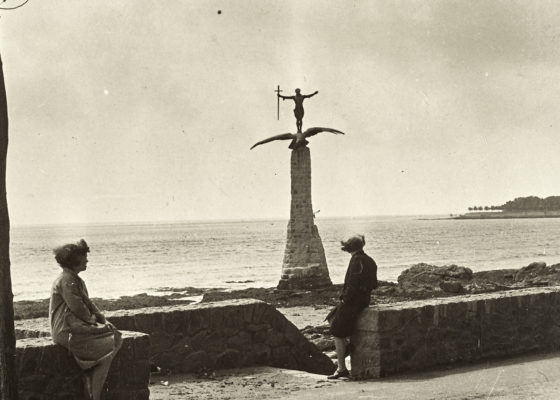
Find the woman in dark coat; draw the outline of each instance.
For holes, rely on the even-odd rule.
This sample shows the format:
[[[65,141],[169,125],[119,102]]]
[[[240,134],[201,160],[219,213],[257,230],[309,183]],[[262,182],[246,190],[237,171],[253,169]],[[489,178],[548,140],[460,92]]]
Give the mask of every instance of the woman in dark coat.
[[[80,368],[84,370],[84,385],[87,399],[100,400],[103,386],[112,360],[120,348],[122,343],[121,333],[109,322],[90,299],[84,281],[77,275],[87,269],[89,247],[83,239],[76,244],[67,244],[54,250],[56,260],[63,270],[55,280],[52,286],[49,313],[52,337],[54,342],[65,347],[71,352]]]
[[[334,338],[338,363],[338,369],[334,375],[329,376],[329,379],[336,379],[349,376],[349,372],[346,367],[345,363],[345,359],[349,352],[349,348],[352,344],[347,344],[346,338],[352,335],[359,313],[370,304],[371,291],[377,287],[377,265],[373,259],[363,252],[363,248],[365,244],[365,239],[363,235],[358,235],[341,242],[342,246],[342,250],[348,252],[352,255],[346,274],[342,293],[340,297],[341,302],[337,307],[332,319],[330,320],[331,324],[330,331]]]

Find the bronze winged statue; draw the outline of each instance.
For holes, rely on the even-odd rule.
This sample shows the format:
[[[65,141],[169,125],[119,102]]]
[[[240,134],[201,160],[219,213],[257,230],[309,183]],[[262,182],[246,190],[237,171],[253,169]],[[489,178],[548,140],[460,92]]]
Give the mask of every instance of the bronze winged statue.
[[[306,138],[313,136],[321,132],[330,132],[336,134],[343,134],[345,133],[335,129],[322,127],[311,127],[303,132],[299,131],[295,134],[291,133],[287,133],[276,135],[258,142],[253,145],[250,149],[252,149],[259,145],[261,145],[272,141],[279,140],[292,140],[289,146],[290,149],[294,149],[305,146],[309,143]]]

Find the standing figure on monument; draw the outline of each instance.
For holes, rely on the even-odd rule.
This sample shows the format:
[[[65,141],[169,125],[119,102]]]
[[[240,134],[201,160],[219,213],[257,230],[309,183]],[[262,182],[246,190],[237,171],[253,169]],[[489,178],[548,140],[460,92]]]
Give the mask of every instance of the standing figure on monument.
[[[295,104],[294,113],[296,120],[296,125],[298,132],[301,132],[302,126],[302,121],[304,114],[303,102],[305,98],[310,98],[319,93],[317,91],[308,95],[302,95],[298,87],[295,91],[295,96],[283,96],[278,93],[278,97],[284,100],[289,99],[294,100]]]
[[[365,244],[365,239],[363,235],[358,235],[341,242],[343,250],[352,255],[345,277],[343,289],[340,298],[340,302],[327,317],[331,325],[329,330],[334,337],[338,368],[334,375],[327,377],[331,379],[337,379],[343,377],[349,377],[350,373],[346,368],[345,359],[351,352],[353,347],[351,343],[347,343],[346,339],[352,335],[359,313],[369,305],[372,290],[377,288],[377,265],[373,259],[363,252],[363,248]]]

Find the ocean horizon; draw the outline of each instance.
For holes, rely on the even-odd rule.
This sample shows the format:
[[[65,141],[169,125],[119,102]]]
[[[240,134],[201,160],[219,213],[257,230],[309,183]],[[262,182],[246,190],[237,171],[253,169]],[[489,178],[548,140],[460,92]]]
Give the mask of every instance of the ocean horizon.
[[[142,293],[161,293],[167,290],[188,287],[238,289],[250,287],[274,287],[280,279],[288,219],[237,220],[87,223],[24,225],[12,225],[10,243],[12,282],[15,301],[48,298],[52,282],[60,271],[52,253],[54,247],[84,238],[90,246],[88,270],[81,274],[92,297],[114,298]],[[394,281],[404,269],[421,262],[437,265],[457,264],[476,271],[507,268],[520,268],[536,261],[543,261],[550,265],[560,262],[560,219],[462,220],[448,219],[449,215],[423,215],[320,218],[320,213],[315,221],[322,239],[332,283],[342,283],[350,256],[340,250],[340,241],[355,232],[366,236],[365,251],[377,261],[379,279]]]

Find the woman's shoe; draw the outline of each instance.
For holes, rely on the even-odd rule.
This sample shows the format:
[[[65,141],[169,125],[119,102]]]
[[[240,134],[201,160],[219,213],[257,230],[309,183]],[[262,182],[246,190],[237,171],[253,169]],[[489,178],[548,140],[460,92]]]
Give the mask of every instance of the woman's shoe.
[[[346,369],[342,371],[336,371],[335,374],[331,375],[326,378],[330,379],[336,379],[350,377],[350,373],[349,370]]]

